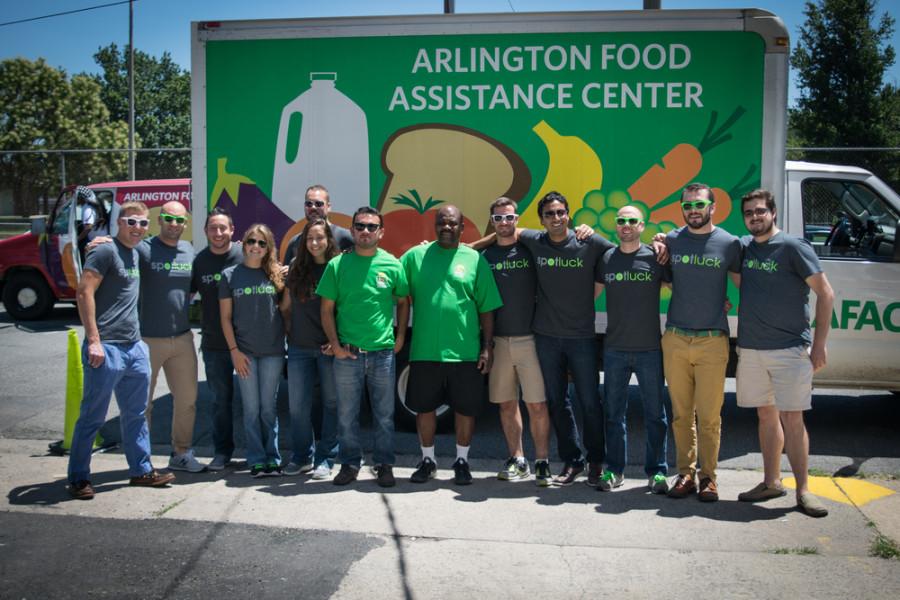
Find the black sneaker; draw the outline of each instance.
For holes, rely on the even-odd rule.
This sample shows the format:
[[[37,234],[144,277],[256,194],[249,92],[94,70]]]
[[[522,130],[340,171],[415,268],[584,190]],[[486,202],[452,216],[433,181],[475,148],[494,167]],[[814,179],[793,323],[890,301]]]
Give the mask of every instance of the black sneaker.
[[[436,473],[436,464],[431,458],[423,458],[417,466],[416,470],[413,473],[410,478],[410,482],[415,483],[425,483],[430,479],[435,477]]]
[[[347,485],[357,479],[359,469],[349,464],[342,464],[342,465],[338,474],[333,480],[334,485],[342,486]]]
[[[535,482],[538,487],[546,487],[550,485],[552,477],[549,462],[545,460],[541,460],[535,462]]]
[[[265,469],[265,465],[261,464],[256,464],[251,467],[250,474],[253,478],[260,478],[266,476],[264,475]]]
[[[599,485],[604,473],[602,463],[589,463],[588,468],[588,473],[586,482],[588,486],[595,487]]]
[[[377,465],[372,469],[375,474],[377,483],[380,487],[393,487],[396,483],[395,477],[394,477],[391,465],[383,464]]]
[[[556,485],[565,486],[571,485],[584,470],[584,463],[580,462],[566,462],[562,471],[554,478],[554,482]]]
[[[264,470],[264,475],[268,477],[279,477],[283,475],[283,469],[279,464],[275,463],[268,463]]]
[[[453,463],[454,477],[454,483],[457,485],[468,485],[472,483],[472,477],[468,463],[464,458],[459,458]]]

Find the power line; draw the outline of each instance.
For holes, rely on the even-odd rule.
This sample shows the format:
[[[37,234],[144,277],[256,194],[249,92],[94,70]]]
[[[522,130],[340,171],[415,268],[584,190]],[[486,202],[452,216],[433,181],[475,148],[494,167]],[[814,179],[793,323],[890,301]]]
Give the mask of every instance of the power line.
[[[127,4],[132,0],[120,0],[120,1],[78,9],[34,17],[8,22],[0,23],[0,27],[4,26],[30,22],[53,17],[61,16],[83,12],[120,5]]]

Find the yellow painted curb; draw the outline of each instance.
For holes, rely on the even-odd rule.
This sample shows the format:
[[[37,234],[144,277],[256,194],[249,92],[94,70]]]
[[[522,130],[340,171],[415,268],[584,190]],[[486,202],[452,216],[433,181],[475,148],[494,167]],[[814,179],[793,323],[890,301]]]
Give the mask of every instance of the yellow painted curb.
[[[814,495],[847,505],[863,506],[871,502],[894,494],[894,491],[884,487],[865,480],[850,478],[837,478],[810,476],[808,484],[809,490]],[[796,480],[792,477],[783,480],[783,485],[788,488],[796,489]]]

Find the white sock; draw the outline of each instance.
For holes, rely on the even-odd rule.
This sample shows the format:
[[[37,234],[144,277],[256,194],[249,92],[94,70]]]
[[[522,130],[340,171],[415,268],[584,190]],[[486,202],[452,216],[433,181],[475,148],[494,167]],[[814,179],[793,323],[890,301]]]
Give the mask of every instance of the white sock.
[[[457,444],[456,446],[457,454],[457,459],[462,459],[467,461],[468,459],[469,446],[461,446]]]
[[[435,455],[434,446],[427,447],[421,446],[422,453],[423,459],[429,459],[433,462],[435,462]]]

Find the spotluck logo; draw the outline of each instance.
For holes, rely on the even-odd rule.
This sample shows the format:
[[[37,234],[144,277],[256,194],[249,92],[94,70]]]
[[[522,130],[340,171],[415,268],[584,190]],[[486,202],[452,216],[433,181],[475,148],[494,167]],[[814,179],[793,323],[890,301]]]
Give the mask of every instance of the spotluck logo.
[[[537,265],[542,268],[582,268],[584,263],[582,258],[563,258],[559,257],[555,258],[538,257],[536,260]]]
[[[531,264],[527,258],[523,258],[521,259],[505,259],[502,261],[490,265],[491,269],[497,271],[509,270],[524,269],[530,268]]]
[[[233,295],[236,297],[240,297],[246,295],[274,295],[276,292],[274,285],[270,284],[264,284],[262,285],[241,287],[234,290]]]
[[[174,262],[151,262],[150,265],[152,270],[158,272],[168,271],[183,272],[190,272],[192,268],[192,263],[188,262],[184,263]]]
[[[719,269],[721,265],[721,258],[712,256],[709,257],[695,254],[672,254],[671,258],[673,266],[679,264],[709,268]]]
[[[219,282],[221,280],[221,276],[220,272],[215,274],[209,274],[201,276],[201,281],[204,285],[208,285]]]
[[[625,272],[612,273],[608,273],[604,275],[605,283],[608,284],[622,282],[652,282],[653,280],[652,273],[648,271],[623,271]]]
[[[773,273],[777,272],[779,266],[777,262],[771,259],[763,261],[756,259],[745,259],[743,262],[743,268],[754,270],[763,271],[769,273]]]

